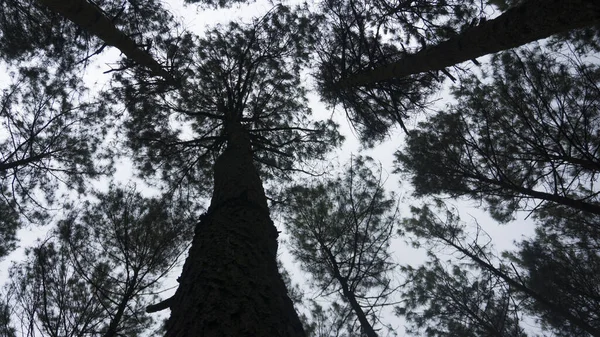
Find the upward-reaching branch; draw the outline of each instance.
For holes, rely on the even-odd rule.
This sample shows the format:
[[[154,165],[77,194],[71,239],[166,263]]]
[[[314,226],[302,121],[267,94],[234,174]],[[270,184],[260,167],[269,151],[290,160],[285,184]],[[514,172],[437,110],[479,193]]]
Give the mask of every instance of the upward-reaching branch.
[[[402,58],[392,63],[385,64],[341,79],[339,85],[344,88],[359,86],[367,86],[377,82],[406,77],[410,75],[443,69],[450,66],[489,54],[517,47],[555,34],[585,27],[598,23],[600,18],[600,1],[596,0],[528,0],[517,6],[511,8],[495,19],[483,22],[478,25],[467,30],[457,36],[432,47],[426,48],[417,53]]]
[[[141,49],[139,45],[123,32],[116,27],[100,8],[91,3],[86,0],[38,0],[39,3],[58,13],[74,23],[85,29],[102,40],[108,45],[118,48],[123,54],[140,65],[149,69],[156,75],[162,77],[169,82],[174,84],[176,80],[146,51]]]

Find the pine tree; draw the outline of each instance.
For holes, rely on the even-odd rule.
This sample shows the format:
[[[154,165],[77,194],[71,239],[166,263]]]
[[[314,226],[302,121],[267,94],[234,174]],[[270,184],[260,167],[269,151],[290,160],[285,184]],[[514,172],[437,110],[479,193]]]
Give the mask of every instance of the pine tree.
[[[324,100],[333,105],[341,105],[366,142],[384,138],[392,126],[398,125],[407,131],[404,121],[410,114],[422,111],[427,105],[427,100],[438,88],[443,74],[456,82],[456,75],[452,75],[446,68],[471,60],[477,65],[477,57],[512,48],[559,33],[558,42],[571,38],[577,39],[578,48],[586,49],[595,44],[595,37],[598,33],[597,24],[600,17],[600,4],[595,0],[571,1],[523,1],[513,6],[493,20],[486,20],[484,13],[488,10],[478,2],[464,1],[441,1],[432,3],[428,1],[369,2],[340,0],[326,2],[324,13],[328,18],[323,29],[326,33],[319,54],[321,59],[318,76],[319,90]]]
[[[527,308],[546,325],[567,327],[563,331],[574,331],[592,336],[600,336],[600,332],[596,317],[587,313],[587,306],[581,309],[576,300],[568,304],[562,300],[564,293],[557,297],[553,292],[544,291],[544,285],[524,280],[515,269],[503,264],[496,265],[485,246],[480,244],[477,240],[481,235],[478,228],[474,240],[469,240],[461,225],[461,221],[455,211],[449,210],[443,205],[435,206],[447,215],[445,219],[437,216],[429,205],[420,208],[412,207],[413,217],[405,220],[403,224],[404,230],[414,234],[431,247],[438,245],[450,248],[465,258],[469,259],[472,264],[506,284],[516,296],[532,302]],[[579,273],[574,279],[582,279],[589,272],[594,273],[596,265],[588,266],[578,261],[575,267],[560,263],[555,266]],[[561,290],[569,294],[565,297],[582,298],[588,297],[593,306],[598,294],[596,290],[583,294],[581,290],[563,286]],[[521,252],[523,257],[528,255],[527,247],[531,246],[527,242],[523,244],[526,249]],[[550,283],[561,280],[552,276],[546,282]],[[522,261],[523,265],[527,266],[528,262]],[[518,332],[517,328],[508,330]],[[530,276],[534,277],[536,273],[532,272]]]
[[[324,156],[325,151],[340,143],[334,124],[328,121],[311,122],[305,95],[306,90],[300,83],[300,69],[307,59],[315,28],[302,13],[280,5],[251,24],[232,23],[209,30],[201,39],[190,34],[180,37],[177,55],[172,59],[182,77],[181,86],[175,91],[149,79],[142,71],[136,71],[133,78],[121,76],[122,85],[112,97],[127,106],[129,115],[126,125],[128,142],[140,171],[144,176],[161,178],[168,189],[189,189],[198,194],[212,194],[210,206],[197,225],[192,246],[180,277],[178,290],[170,303],[171,315],[167,325],[167,336],[211,335],[254,336],[303,336],[303,329],[277,269],[276,257],[278,232],[270,219],[262,178],[283,183],[293,172],[306,170],[302,164]],[[174,119],[181,123],[165,123]]]
[[[463,31],[459,35],[441,43],[394,62],[383,65],[376,66],[369,70],[350,76],[341,80],[339,86],[365,86],[375,82],[404,77],[412,74],[437,70],[489,54],[517,47],[556,34],[597,24],[600,17],[600,4],[597,0],[565,1],[552,0],[554,1],[528,0],[509,8],[497,18],[484,21]]]
[[[342,310],[342,304],[337,310],[337,316],[344,318],[350,334],[362,334],[372,337],[377,336],[375,318],[378,314],[377,310],[384,306],[394,292],[394,287],[389,276],[394,267],[388,250],[395,222],[394,199],[385,193],[380,171],[378,176],[372,170],[372,159],[358,156],[351,159],[339,176],[317,183],[306,183],[295,186],[285,193],[288,200],[285,209],[284,221],[291,236],[290,242],[292,255],[301,263],[302,268],[310,274],[314,280],[315,286],[320,293],[338,293],[341,301],[349,304]],[[323,312],[318,306],[314,306],[313,314],[319,314]]]
[[[439,87],[439,77],[433,73],[415,73],[411,76],[378,83],[371,86],[345,90],[338,85],[341,79],[379,64],[390,62],[406,55],[417,40],[421,45],[459,29],[462,22],[469,22],[477,17],[477,6],[471,1],[455,1],[433,2],[427,1],[405,2],[336,0],[323,2],[320,7],[324,17],[321,22],[322,42],[317,46],[318,56],[318,72],[316,76],[319,92],[324,100],[332,105],[341,104],[353,126],[357,129],[364,144],[371,145],[385,138],[387,131],[398,122],[405,129],[403,121],[411,111],[418,111],[426,107],[426,98]]]
[[[182,72],[177,79],[180,88],[175,90],[142,67],[131,67],[133,60],[123,60],[121,70],[131,71],[115,73],[115,78],[123,84],[114,91],[100,95],[103,100],[125,103],[129,113],[127,125],[129,143],[143,172],[161,172],[168,189],[178,189],[187,181],[186,188],[198,195],[210,195],[204,188],[214,188],[211,206],[198,225],[193,246],[181,277],[177,295],[169,302],[172,312],[167,334],[197,333],[188,323],[197,324],[196,329],[213,329],[216,335],[304,335],[277,270],[275,260],[277,232],[271,221],[259,173],[268,179],[288,179],[293,172],[306,170],[302,163],[321,158],[326,150],[338,144],[340,140],[331,121],[310,123],[304,88],[300,84],[300,70],[308,55],[308,47],[314,34],[310,21],[279,5],[273,12],[251,25],[233,24],[215,29],[202,39],[187,35],[173,38],[163,30],[171,27],[160,14],[146,17],[150,33],[144,31],[141,36],[148,36],[160,25],[152,47],[167,52],[168,66]],[[99,53],[105,44],[116,44],[109,35],[117,34],[111,26],[108,32],[94,32],[94,27],[73,26],[54,12],[10,2],[2,10],[25,16],[25,21],[9,20],[3,31],[3,38],[20,40],[14,44],[26,46],[15,52],[2,54],[7,61],[19,63],[26,55],[41,56],[57,67],[54,75],[68,74],[77,69],[78,61],[87,62],[88,56]],[[177,113],[191,126],[196,138],[189,142],[180,137],[179,130],[162,134],[152,131],[166,127],[160,114],[150,114],[166,107],[165,113]],[[135,25],[136,14],[145,11],[133,4],[106,16],[125,26],[125,34],[135,34],[144,24]],[[35,39],[40,24],[48,33],[48,39]],[[108,34],[101,43],[89,38],[91,34]],[[11,35],[13,27],[24,27],[22,36]],[[65,39],[55,33],[63,28],[69,29]],[[209,292],[213,302],[201,300]],[[54,8],[69,18],[68,10]],[[43,55],[39,52],[46,47],[52,52]],[[105,6],[112,11],[114,3],[109,1]],[[89,41],[96,43],[96,49],[88,46]]]
[[[42,241],[27,252],[27,259],[11,268],[11,282],[8,286],[9,292],[16,299],[10,303],[25,335],[62,336],[96,336],[113,337],[123,335],[138,336],[149,330],[154,321],[145,312],[153,293],[158,289],[161,279],[175,266],[179,256],[184,252],[195,215],[191,204],[167,198],[144,198],[132,188],[119,188],[112,186],[107,193],[96,193],[98,200],[93,203],[87,202],[75,208],[51,233],[48,239]]]
[[[465,80],[453,92],[460,102],[456,105],[429,118],[408,136],[406,148],[396,153],[400,171],[411,174],[417,195],[446,194],[453,196],[468,196],[473,199],[486,201],[491,213],[498,221],[509,221],[516,210],[534,209],[541,215],[540,210],[563,206],[584,212],[600,214],[600,208],[593,186],[599,167],[595,149],[597,145],[598,111],[595,107],[598,96],[598,67],[592,64],[578,63],[575,58],[556,59],[538,49],[518,53],[508,52],[493,60],[493,81],[487,84],[474,77]]]

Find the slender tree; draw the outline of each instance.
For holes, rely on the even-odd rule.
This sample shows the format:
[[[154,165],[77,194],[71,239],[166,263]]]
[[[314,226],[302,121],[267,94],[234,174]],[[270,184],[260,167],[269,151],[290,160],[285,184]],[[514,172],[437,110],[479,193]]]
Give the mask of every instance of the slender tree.
[[[473,76],[453,91],[458,100],[457,104],[423,122],[408,138],[406,148],[395,153],[400,171],[412,174],[417,195],[444,193],[453,196],[468,196],[476,200],[486,200],[493,216],[500,221],[508,221],[516,210],[529,209],[541,209],[564,206],[583,212],[600,214],[594,183],[600,168],[597,155],[598,105],[598,66],[573,61],[574,59],[560,60],[534,49],[530,51],[524,50],[519,53],[508,52],[493,60],[493,81],[487,84]]]
[[[446,262],[442,262],[440,252],[429,251],[430,260],[418,268],[404,267],[405,277],[411,281],[406,283],[403,296],[403,305],[397,307],[397,314],[405,317],[409,323],[409,333],[418,336],[442,336],[470,336],[523,337],[527,336],[520,324],[520,316],[522,309],[518,306],[513,289],[499,277],[486,270],[482,270],[476,266],[463,263],[459,264]]]
[[[354,157],[340,176],[319,183],[295,186],[286,193],[289,199],[284,218],[291,236],[291,252],[305,270],[310,273],[321,293],[330,293],[337,292],[342,300],[349,303],[352,312],[351,319],[360,322],[352,333],[360,332],[371,337],[376,336],[373,318],[376,309],[384,306],[394,289],[388,276],[394,265],[388,253],[388,249],[394,225],[394,198],[386,195],[380,173],[378,178],[371,170],[372,163],[369,158]]]
[[[150,300],[156,299],[153,295],[159,288],[160,280],[174,266],[185,249],[195,216],[190,204],[168,199],[144,198],[134,190],[111,187],[108,193],[97,193],[98,203],[86,203],[72,212],[58,227],[51,238],[40,243],[28,253],[28,260],[11,268],[12,287],[17,294],[17,316],[25,329],[25,335],[41,334],[45,336],[93,336],[114,337],[123,335],[138,336],[149,330],[153,321],[145,312]]]
[[[524,297],[533,302],[535,306],[542,309],[536,312],[536,316],[542,319],[546,317],[557,317],[566,322],[566,326],[572,327],[573,331],[583,331],[592,336],[600,336],[600,331],[594,318],[589,316],[584,309],[581,313],[578,307],[567,307],[560,301],[560,297],[556,297],[547,292],[540,292],[538,288],[529,287],[528,283],[517,273],[501,263],[498,267],[485,253],[485,248],[478,244],[476,240],[472,242],[467,242],[458,217],[455,212],[446,210],[446,219],[441,219],[433,213],[429,206],[419,208],[411,208],[415,217],[407,219],[403,222],[403,228],[421,238],[430,244],[438,243],[450,248],[469,259],[481,269],[494,275]],[[580,294],[577,290],[572,296],[576,296]],[[585,269],[584,265],[580,266]]]

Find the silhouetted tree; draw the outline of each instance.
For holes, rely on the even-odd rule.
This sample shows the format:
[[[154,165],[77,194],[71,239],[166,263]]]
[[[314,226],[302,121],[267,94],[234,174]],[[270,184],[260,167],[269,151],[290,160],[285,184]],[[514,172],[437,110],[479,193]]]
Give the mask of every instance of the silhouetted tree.
[[[597,299],[597,292],[590,295],[589,290],[582,290],[589,295],[583,295],[582,291],[568,287],[561,288],[561,296],[556,296],[553,292],[545,291],[543,284],[561,283],[561,278],[555,278],[548,274],[544,275],[551,277],[539,286],[525,280],[515,269],[503,264],[496,265],[485,246],[477,242],[481,234],[479,226],[474,240],[469,240],[463,230],[460,220],[454,211],[450,210],[443,211],[446,215],[445,219],[438,217],[429,206],[420,208],[412,208],[413,218],[406,219],[403,223],[403,228],[412,233],[431,246],[439,245],[450,248],[465,258],[469,259],[476,267],[502,281],[509,287],[516,298],[523,298],[532,303],[528,306],[529,312],[542,321],[544,325],[549,324],[548,318],[555,319],[559,316],[565,326],[575,331],[594,336],[600,336],[600,330],[597,324],[597,319],[587,313],[587,307]],[[575,277],[573,282],[576,283],[590,273],[594,273],[596,266],[588,266],[579,262],[575,266],[561,265],[562,270],[569,269],[580,274]],[[590,301],[584,309],[578,306],[578,300],[587,296]],[[572,306],[563,300],[564,296],[573,296]],[[523,256],[527,256],[528,252],[524,249]],[[524,243],[525,248],[531,245]],[[529,265],[524,260],[523,265]],[[532,277],[537,276],[532,272]]]
[[[319,54],[322,60],[317,77],[320,93],[327,103],[342,105],[350,119],[364,135],[365,140],[371,140],[386,133],[389,128],[397,123],[407,131],[403,121],[413,112],[423,108],[429,95],[437,89],[440,71],[454,81],[455,77],[444,68],[471,60],[478,64],[475,58],[515,47],[562,32],[561,41],[567,38],[576,38],[583,50],[588,43],[592,46],[599,29],[589,28],[579,32],[572,30],[597,25],[600,17],[600,5],[594,0],[567,2],[556,0],[551,2],[536,0],[519,2],[494,19],[486,20],[484,2],[460,1],[373,1],[341,0],[324,2],[324,13],[328,18],[324,27],[323,45]]]
[[[343,321],[352,329],[348,333],[362,333],[370,337],[378,336],[374,329],[378,309],[385,305],[394,290],[389,274],[394,266],[388,251],[394,225],[395,207],[394,197],[385,194],[380,170],[378,175],[372,171],[372,160],[364,157],[354,157],[339,176],[320,182],[303,184],[291,188],[286,194],[289,199],[284,212],[284,220],[290,235],[291,253],[300,262],[303,269],[310,273],[320,293],[338,293],[341,300],[349,304]],[[320,313],[319,307],[314,308]]]
[[[596,151],[598,144],[597,130],[599,126],[598,92],[599,68],[593,64],[581,63],[574,58],[558,59],[534,49],[505,53],[493,60],[493,82],[486,83],[474,77],[465,80],[453,91],[459,103],[419,124],[418,128],[408,136],[406,148],[395,153],[400,171],[411,174],[417,195],[446,194],[456,197],[467,196],[475,200],[486,200],[492,215],[500,221],[508,221],[516,210],[535,209],[541,216],[540,209],[565,206],[579,211],[600,214],[600,210],[594,185],[600,165]]]
[[[142,175],[146,177],[156,176],[163,179],[169,189],[185,187],[205,195],[212,191],[211,205],[197,225],[193,243],[181,275],[178,289],[170,304],[171,316],[167,325],[167,336],[183,336],[201,334],[271,336],[275,335],[302,336],[304,332],[277,269],[276,258],[278,233],[270,218],[262,180],[285,182],[293,172],[305,170],[305,163],[324,158],[325,152],[338,144],[340,139],[331,121],[311,121],[300,72],[307,59],[315,28],[302,12],[280,5],[251,24],[232,23],[211,29],[201,38],[189,34],[182,36],[174,61],[182,75],[180,87],[173,91],[150,80],[138,69],[131,78],[124,75],[113,99],[126,105],[129,114],[126,124],[129,146]]]
[[[16,315],[25,329],[24,335],[41,334],[45,336],[95,336],[112,337],[124,335],[138,336],[151,327],[152,319],[144,312],[160,284],[160,279],[168,273],[186,249],[194,217],[192,205],[168,199],[144,198],[135,190],[111,187],[108,193],[97,193],[97,203],[87,202],[72,212],[58,227],[53,236],[28,251],[28,259],[11,270],[12,289],[16,289],[18,311]]]
[[[394,78],[399,78],[418,73],[437,70],[492,53],[514,48],[559,33],[597,24],[600,17],[600,4],[593,0],[584,0],[567,2],[555,0],[550,1],[528,0],[509,8],[495,19],[481,21],[448,40],[414,54],[401,58],[397,61],[375,66],[368,70],[348,76],[340,81],[339,85],[346,86],[365,86],[375,82],[388,80]]]

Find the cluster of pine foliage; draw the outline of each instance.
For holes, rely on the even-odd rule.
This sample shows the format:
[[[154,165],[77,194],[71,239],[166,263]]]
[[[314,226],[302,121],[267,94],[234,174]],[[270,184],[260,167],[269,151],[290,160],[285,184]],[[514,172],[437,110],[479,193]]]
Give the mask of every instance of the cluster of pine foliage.
[[[0,177],[0,258],[4,259],[19,246],[17,231],[26,228],[50,228],[6,273],[8,279],[0,292],[0,337],[132,336],[392,336],[600,336],[600,198],[596,180],[600,171],[600,0],[325,0],[299,4],[276,3],[261,17],[209,27],[202,35],[186,30],[161,1],[153,0],[5,0],[0,3]],[[399,129],[405,141],[398,141],[393,168],[383,168],[366,155],[355,155],[341,167],[329,171],[324,164],[345,139],[332,119],[313,116],[307,98],[312,91],[336,111],[343,111],[365,149],[375,147]],[[516,243],[514,250],[496,253],[482,223],[462,221],[458,210],[449,205],[455,201],[477,203],[508,230],[526,216],[535,227],[535,234]],[[300,288],[277,261],[281,229],[289,238],[287,247],[309,278]],[[397,195],[386,191],[384,171],[394,171],[394,178],[410,181],[414,192],[410,212],[403,213]],[[428,252],[424,264],[414,267],[393,258],[393,239],[402,239]],[[122,185],[114,174],[123,159],[130,160],[137,181],[154,188],[151,196],[133,183]],[[93,86],[92,67],[112,50],[121,54],[106,70],[107,85]],[[249,5],[245,0],[185,0],[186,4],[201,9]],[[430,110],[431,100],[450,82],[453,101],[439,111]],[[165,299],[163,281],[170,272],[179,275],[174,295]],[[402,328],[389,323],[390,313],[402,318]],[[303,291],[307,286],[315,291],[311,299]],[[156,311],[170,313],[163,322]],[[418,115],[419,124],[405,123]],[[279,231],[272,219],[281,219]]]

